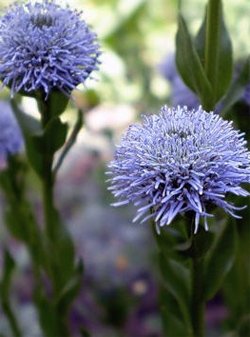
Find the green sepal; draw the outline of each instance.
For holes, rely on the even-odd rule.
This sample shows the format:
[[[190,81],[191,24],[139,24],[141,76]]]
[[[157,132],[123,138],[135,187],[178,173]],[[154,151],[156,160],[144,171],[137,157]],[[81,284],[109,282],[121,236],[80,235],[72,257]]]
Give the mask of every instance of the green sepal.
[[[215,241],[208,254],[205,259],[204,274],[204,298],[207,300],[211,299],[217,292],[220,288],[223,282],[225,277],[228,273],[232,267],[235,260],[236,255],[237,251],[237,234],[234,221],[231,218],[230,221],[225,222],[217,236]]]
[[[182,15],[179,13],[178,22],[178,30],[176,36],[176,64],[179,72],[183,80],[188,87],[198,95],[201,101],[204,108],[208,110],[212,108],[211,104],[212,96],[212,89],[207,77],[199,56],[195,48],[194,42],[193,42],[188,30],[186,23]]]
[[[211,86],[213,94],[213,101],[214,105],[218,102],[221,97],[225,94],[230,84],[232,77],[233,64],[232,45],[229,34],[224,21],[222,1],[216,0],[216,6],[218,6],[218,11],[216,11],[216,27],[210,22],[208,23],[208,11],[210,11],[210,17],[213,16],[213,4],[214,0],[210,0],[207,6],[202,24],[196,37],[195,42],[195,46],[205,70],[210,64],[214,70],[207,73],[207,76]],[[208,41],[209,35],[208,37],[207,26],[210,23],[212,32],[211,33],[213,41]],[[211,48],[213,50],[207,50]]]

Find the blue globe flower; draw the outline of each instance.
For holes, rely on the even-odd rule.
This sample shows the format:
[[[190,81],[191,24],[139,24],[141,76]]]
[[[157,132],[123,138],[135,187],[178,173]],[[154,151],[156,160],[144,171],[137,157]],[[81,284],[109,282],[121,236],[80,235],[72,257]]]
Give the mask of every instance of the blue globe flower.
[[[204,219],[204,228],[208,230],[207,217],[214,216],[209,213],[210,206],[214,205],[220,207],[236,218],[235,210],[240,209],[225,199],[229,193],[246,197],[250,194],[240,186],[241,183],[250,182],[250,154],[247,150],[243,134],[233,129],[232,123],[224,120],[212,112],[207,114],[201,107],[195,110],[190,110],[186,107],[169,108],[164,105],[159,115],[145,116],[142,124],[135,124],[130,127],[117,148],[114,160],[110,164],[111,185],[110,189],[119,202],[113,205],[134,204],[138,209],[134,222],[140,218],[143,222],[150,218],[154,219],[158,230],[165,225],[169,225],[179,213],[192,212],[195,216],[195,232],[197,232],[201,219]]]
[[[92,72],[98,68],[99,46],[96,40],[96,36],[81,17],[81,13],[73,10],[68,7],[63,8],[53,1],[46,0],[42,2],[32,2],[25,4],[14,3],[0,20],[0,78],[5,86],[10,86],[12,96],[18,92],[31,93],[40,90],[48,96],[52,89],[58,89],[67,95],[78,85],[86,80]]]
[[[0,103],[0,167],[6,164],[7,157],[10,155],[14,155],[22,151],[23,147],[23,138],[21,132],[13,114],[12,110],[8,102],[2,101]]]

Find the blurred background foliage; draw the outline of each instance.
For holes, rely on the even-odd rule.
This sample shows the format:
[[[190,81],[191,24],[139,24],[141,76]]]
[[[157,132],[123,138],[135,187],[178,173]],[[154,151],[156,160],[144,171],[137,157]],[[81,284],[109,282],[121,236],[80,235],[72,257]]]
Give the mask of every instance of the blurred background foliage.
[[[71,0],[69,5],[83,11],[83,16],[98,34],[103,53],[101,59],[100,71],[93,75],[94,79],[88,80],[85,87],[74,92],[74,97],[64,117],[72,125],[76,117],[76,106],[84,112],[85,124],[76,144],[61,170],[58,181],[57,194],[57,203],[75,239],[79,255],[84,256],[86,277],[81,296],[76,302],[72,316],[72,336],[78,337],[77,332],[82,321],[91,329],[92,337],[153,337],[160,336],[160,323],[157,304],[155,252],[149,227],[145,225],[130,225],[134,210],[129,207],[114,209],[109,205],[113,200],[107,189],[105,173],[108,161],[112,158],[115,144],[119,142],[122,133],[130,123],[140,118],[141,114],[157,112],[162,104],[171,104],[170,85],[161,73],[160,66],[168,54],[173,53],[175,48],[176,17],[178,5],[178,0]],[[22,322],[25,337],[40,337],[35,311],[31,303],[31,292],[32,278],[30,274],[28,257],[24,248],[10,238],[0,225],[0,242],[2,247],[8,242],[17,261],[18,267],[16,272],[12,295],[16,311]],[[250,2],[245,0],[224,1],[226,19],[233,42],[235,61],[249,54],[250,21]],[[196,32],[201,22],[206,1],[201,0],[182,1],[182,11],[189,24],[192,32]],[[228,315],[219,299],[208,308],[207,320],[211,337],[221,336],[221,320]],[[39,187],[35,175],[29,172],[28,182],[30,186],[28,192],[39,217],[41,206],[36,191]],[[38,111],[33,100],[27,98],[21,103],[29,113],[36,115]],[[0,320],[0,331],[5,331],[8,337],[8,325],[1,315]],[[1,10],[13,1],[0,1]],[[0,93],[2,98],[8,98],[8,92],[4,90]],[[0,200],[1,209],[5,208],[2,194]]]

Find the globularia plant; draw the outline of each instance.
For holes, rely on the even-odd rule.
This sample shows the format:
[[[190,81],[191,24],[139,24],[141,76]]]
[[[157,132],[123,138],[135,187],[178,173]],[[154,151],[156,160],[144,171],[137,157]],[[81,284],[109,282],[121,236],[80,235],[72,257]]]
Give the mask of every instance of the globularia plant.
[[[100,51],[96,35],[82,18],[82,13],[53,1],[48,0],[23,3],[16,3],[9,7],[0,20],[0,78],[4,86],[10,87],[13,109],[23,135],[28,160],[40,179],[44,214],[44,225],[41,229],[37,223],[31,207],[25,197],[24,171],[21,162],[12,156],[19,146],[16,141],[20,133],[5,127],[1,137],[14,135],[4,149],[9,164],[7,169],[1,173],[2,186],[9,204],[6,213],[6,224],[11,233],[25,244],[31,256],[34,278],[34,302],[37,309],[42,335],[49,337],[69,337],[68,315],[72,303],[81,288],[82,280],[82,262],[76,259],[73,242],[59,215],[54,203],[54,188],[57,172],[70,148],[74,143],[82,124],[82,114],[79,110],[73,130],[69,135],[69,126],[60,119],[66,108],[72,92],[79,84],[83,84],[93,71],[98,69]],[[8,297],[10,285],[10,276],[15,262],[6,250],[3,276],[0,288],[4,312],[12,330],[13,336],[18,337],[22,336],[22,331],[11,309]],[[22,111],[15,98],[16,94],[31,96],[37,100],[41,119],[35,119]],[[62,153],[56,162],[55,154],[60,148]],[[1,120],[6,115],[1,111]],[[45,282],[49,282],[49,293]],[[5,121],[9,126],[9,116]]]
[[[132,203],[138,208],[136,219],[141,218],[143,222],[151,217],[156,224],[158,233],[161,227],[171,224],[177,215],[189,212],[193,213],[195,220],[194,232],[197,233],[200,223],[208,230],[207,217],[212,217],[211,210],[212,206],[217,206],[236,218],[235,210],[240,209],[227,200],[228,194],[248,196],[248,192],[239,185],[245,182],[250,182],[250,154],[247,149],[243,134],[233,129],[232,122],[225,121],[217,115],[205,112],[201,107],[196,110],[189,110],[185,107],[169,108],[164,106],[159,115],[145,116],[142,124],[131,125],[116,152],[114,161],[110,164],[112,179],[111,191],[121,200],[116,205]]]
[[[239,212],[244,206],[234,202],[237,197],[247,197],[250,193],[245,189],[250,180],[250,154],[246,147],[244,135],[235,129],[230,121],[223,120],[219,114],[225,114],[233,104],[243,96],[250,79],[250,58],[247,59],[237,79],[232,82],[232,45],[223,17],[222,0],[208,0],[203,21],[194,40],[190,34],[182,14],[179,9],[175,59],[177,69],[184,83],[194,94],[190,95],[180,80],[173,82],[175,76],[173,64],[166,64],[165,72],[173,83],[185,88],[181,97],[176,97],[183,105],[171,108],[163,107],[159,115],[144,116],[142,123],[130,126],[116,150],[115,157],[110,166],[110,189],[118,200],[115,205],[133,204],[137,209],[137,215],[134,220],[151,221],[158,247],[161,276],[160,300],[163,322],[164,336],[179,337],[203,337],[205,332],[204,321],[204,313],[206,304],[220,289],[239,252],[237,241],[238,230],[235,225],[240,217]],[[237,336],[249,331],[248,325],[249,309],[240,309],[241,321],[234,328]],[[243,269],[236,277],[242,278]],[[197,101],[201,103],[201,107],[197,109]]]

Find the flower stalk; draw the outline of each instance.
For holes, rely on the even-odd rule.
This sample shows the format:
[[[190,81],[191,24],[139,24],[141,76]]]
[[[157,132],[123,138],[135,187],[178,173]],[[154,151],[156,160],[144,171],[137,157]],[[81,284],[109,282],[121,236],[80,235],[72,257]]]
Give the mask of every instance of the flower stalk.
[[[52,254],[59,255],[55,251],[54,245],[60,238],[60,233],[64,233],[65,229],[63,227],[54,202],[54,185],[56,177],[53,171],[54,154],[52,149],[50,148],[50,144],[45,138],[43,146],[44,150],[43,155],[43,174],[41,178],[44,215],[44,226],[45,234],[44,232],[45,245]],[[61,309],[56,304],[62,290],[61,275],[57,269],[57,260],[52,258],[49,264],[48,276],[51,278],[51,282],[53,287],[51,300],[57,313],[57,326],[58,331],[62,337],[66,337],[70,336],[69,329],[67,325],[67,316],[61,314]],[[53,119],[53,112],[50,108],[49,99],[47,100],[39,101],[38,107],[40,108],[42,128],[44,133],[48,125]],[[58,258],[63,259],[63,255]]]
[[[193,244],[194,250],[193,248],[192,265],[192,319],[192,323],[193,327],[194,337],[204,337],[204,318],[205,304],[204,300],[203,277],[204,261],[203,257],[200,257],[196,249],[196,235],[194,235],[193,240]]]

